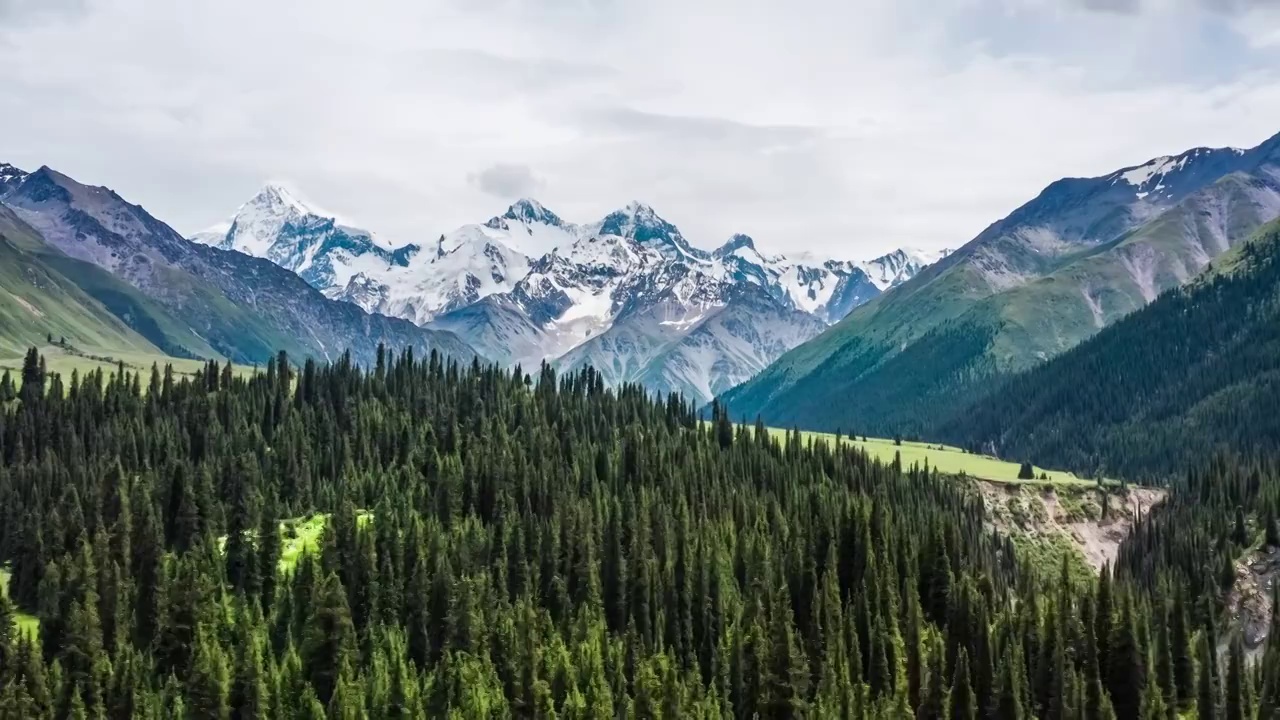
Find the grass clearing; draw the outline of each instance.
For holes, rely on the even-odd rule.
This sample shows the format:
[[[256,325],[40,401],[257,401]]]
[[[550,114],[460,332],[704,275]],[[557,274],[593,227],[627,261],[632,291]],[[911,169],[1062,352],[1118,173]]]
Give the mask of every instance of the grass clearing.
[[[891,439],[880,438],[852,439],[848,436],[841,436],[841,443],[853,445],[884,463],[892,463],[896,455],[900,456],[903,468],[926,464],[940,472],[950,474],[963,474],[979,479],[997,482],[1022,484],[1031,486],[1068,484],[1077,485],[1094,485],[1097,481],[1081,478],[1070,472],[1054,470],[1033,466],[1036,478],[1045,473],[1049,479],[1023,480],[1018,479],[1020,463],[1001,460],[991,456],[969,453],[960,448],[934,443],[903,441],[899,446]],[[835,434],[801,431],[804,441],[822,439],[829,443],[835,443]],[[770,433],[780,440],[784,440],[788,430],[770,427]]]
[[[279,567],[280,572],[290,572],[296,567],[299,560],[303,555],[318,550],[321,537],[328,518],[328,514],[319,513],[309,517],[286,520],[281,523],[282,541],[282,549]]]
[[[315,513],[310,515],[283,520],[279,525],[281,536],[281,555],[277,570],[281,573],[292,572],[303,556],[316,552],[319,548],[325,526],[330,515],[326,513]],[[362,528],[372,521],[373,513],[366,511],[357,511],[357,523]],[[220,552],[225,550],[226,536],[218,538]]]
[[[33,639],[38,639],[39,635],[39,619],[14,607],[15,621],[15,625],[20,633],[24,634]],[[10,572],[7,568],[0,568],[0,593],[7,597]]]
[[[205,367],[205,361],[170,357],[165,355],[113,350],[82,349],[55,344],[41,346],[36,349],[45,359],[48,371],[62,376],[64,384],[68,384],[73,371],[78,372],[82,378],[89,372],[101,369],[108,378],[117,372],[120,364],[124,364],[127,372],[143,372],[143,388],[145,392],[147,377],[153,365],[162,371],[166,365],[172,365],[175,378],[190,377]],[[24,355],[0,357],[0,376],[7,369],[16,384],[20,384]],[[256,371],[253,367],[236,365],[232,369],[238,376],[249,377]]]

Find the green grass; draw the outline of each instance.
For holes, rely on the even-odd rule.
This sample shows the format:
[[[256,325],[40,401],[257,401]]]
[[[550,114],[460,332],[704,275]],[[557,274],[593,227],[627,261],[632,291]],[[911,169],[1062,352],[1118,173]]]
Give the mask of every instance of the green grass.
[[[15,625],[20,633],[27,635],[33,639],[38,639],[39,629],[39,620],[34,616],[19,610],[15,608]],[[7,596],[10,572],[4,568],[0,568],[0,594]]]
[[[315,552],[319,549],[323,532],[329,517],[329,513],[316,513],[306,516],[283,520],[279,526],[282,538],[281,555],[277,570],[282,573],[292,572],[303,557]],[[357,515],[357,523],[362,527],[372,520],[372,512],[359,511]],[[225,548],[226,536],[218,538],[220,551]]]
[[[291,572],[304,555],[314,552],[319,548],[319,543],[329,515],[320,513],[304,518],[295,518],[281,523],[281,530],[283,538],[279,572]]]
[[[1018,480],[1020,465],[990,456],[968,453],[959,448],[933,443],[903,441],[899,447],[892,439],[874,438],[852,440],[846,435],[840,440],[844,444],[851,444],[884,463],[891,463],[899,454],[903,469],[917,464],[922,466],[927,462],[930,467],[947,474],[963,474],[979,479],[997,482],[1024,484],[1034,486],[1050,484],[1093,485],[1095,481],[1081,478],[1070,472],[1034,467],[1036,478],[1047,473],[1049,480]],[[821,438],[832,444],[835,439],[835,434],[801,431],[804,441]],[[780,440],[785,440],[786,429],[770,428],[771,434]]]
[[[39,246],[39,241],[0,212],[0,354],[20,353],[28,346],[43,342],[47,336],[64,337],[86,346],[119,348],[139,352],[156,351],[156,347],[112,314],[106,308],[45,262],[41,253],[30,249]]]
[[[174,318],[166,309],[134,287],[94,264],[68,257],[49,247],[41,256],[44,262],[70,281],[165,354],[184,357],[221,358],[221,354],[190,327]]]
[[[292,571],[302,557],[317,550],[326,524],[329,517],[329,513],[318,513],[305,517],[286,520],[281,523],[283,538],[279,571],[284,572]],[[357,523],[361,528],[372,521],[373,513],[366,511],[357,511]]]
[[[160,354],[132,351],[81,349],[56,345],[47,345],[36,348],[44,356],[49,372],[61,374],[65,384],[69,383],[72,372],[77,370],[81,377],[94,370],[101,370],[109,377],[118,370],[119,363],[123,362],[127,372],[144,372],[143,387],[145,392],[146,376],[154,364],[162,370],[167,365],[172,365],[176,377],[190,376],[204,367],[205,361],[176,358]],[[8,369],[15,383],[20,383],[24,355],[6,356],[0,353],[0,375]],[[254,368],[246,366],[234,366],[234,371],[241,376],[248,376],[254,372]]]

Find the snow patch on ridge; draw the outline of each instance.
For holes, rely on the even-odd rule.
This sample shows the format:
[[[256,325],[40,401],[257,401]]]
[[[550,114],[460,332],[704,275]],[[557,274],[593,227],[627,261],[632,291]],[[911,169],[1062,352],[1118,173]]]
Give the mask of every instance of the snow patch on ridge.
[[[816,258],[813,254],[773,255],[761,252],[749,235],[736,235],[713,252],[691,245],[677,228],[644,203],[634,202],[592,224],[570,224],[534,199],[522,199],[485,223],[466,225],[432,239],[396,248],[376,242],[371,233],[340,225],[281,186],[269,185],[247,202],[226,226],[194,236],[193,240],[265,258],[294,271],[331,298],[356,304],[366,310],[456,332],[492,360],[531,367],[544,360],[592,364],[611,382],[655,382],[659,388],[677,387],[701,400],[747,378],[796,345],[812,337],[859,304],[903,282],[946,253],[904,249],[864,262]]]

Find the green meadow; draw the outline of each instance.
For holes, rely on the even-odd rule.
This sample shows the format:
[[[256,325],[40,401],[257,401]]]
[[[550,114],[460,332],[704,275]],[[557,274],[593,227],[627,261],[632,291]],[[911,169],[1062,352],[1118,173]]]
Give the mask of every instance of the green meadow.
[[[1081,478],[1070,472],[1048,469],[1033,465],[1036,480],[1018,480],[1020,464],[985,455],[969,453],[960,448],[934,443],[903,441],[898,445],[892,439],[880,438],[854,439],[842,435],[840,443],[855,446],[884,463],[891,463],[899,456],[903,468],[909,468],[913,465],[928,466],[946,474],[962,474],[987,481],[1027,484],[1045,484],[1040,475],[1048,475],[1048,483],[1084,485],[1095,484],[1094,480]],[[806,441],[821,439],[829,443],[835,443],[835,434],[801,431],[802,438]],[[780,440],[784,440],[788,430],[770,427],[770,433]]]

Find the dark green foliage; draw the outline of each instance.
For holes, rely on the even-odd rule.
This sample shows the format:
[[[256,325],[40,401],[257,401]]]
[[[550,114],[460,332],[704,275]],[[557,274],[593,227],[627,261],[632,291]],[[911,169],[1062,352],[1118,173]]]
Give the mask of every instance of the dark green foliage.
[[[962,649],[955,669],[949,697],[949,716],[951,720],[974,720],[977,716],[977,703],[971,687],[968,656],[967,651]]]
[[[0,712],[21,717],[380,718],[384,717],[745,718],[1115,718],[1152,710],[1170,692],[1194,705],[1176,679],[1195,670],[1185,657],[1201,612],[1181,605],[1216,585],[1216,566],[1190,563],[1208,548],[1231,549],[1232,511],[1274,501],[1270,469],[1223,464],[1189,477],[1181,499],[1142,524],[1101,581],[1065,570],[1046,578],[987,528],[980,497],[970,486],[925,470],[878,464],[855,449],[733,425],[720,409],[708,424],[676,396],[656,402],[635,386],[608,391],[593,370],[560,377],[544,366],[536,376],[384,353],[376,371],[366,374],[345,361],[292,369],[282,357],[252,379],[236,378],[214,363],[190,380],[166,373],[110,379],[96,372],[0,408],[0,560],[12,570],[15,606],[40,618],[39,647],[11,632],[6,603],[0,612]],[[1241,675],[1241,702],[1274,702],[1275,663],[1266,661],[1258,684]],[[325,522],[316,547],[299,553],[297,518]],[[28,373],[43,373],[39,356],[30,357]]]
[[[1201,640],[1199,657],[1198,688],[1196,707],[1196,716],[1198,720],[1218,720],[1220,716],[1219,708],[1220,702],[1214,656],[1215,651],[1210,640],[1206,637]]]
[[[1223,262],[1234,263],[1234,268],[1170,292],[1073,349],[1039,367],[1009,379],[997,390],[955,413],[934,412],[941,420],[927,429],[936,436],[966,447],[995,447],[1002,455],[1032,457],[1047,465],[1091,473],[1101,469],[1111,476],[1164,479],[1224,447],[1241,453],[1277,455],[1280,449],[1280,358],[1280,223],[1271,223]]]

